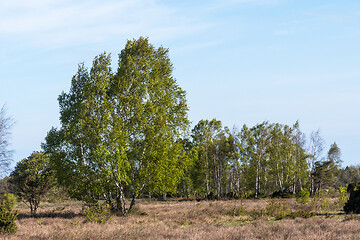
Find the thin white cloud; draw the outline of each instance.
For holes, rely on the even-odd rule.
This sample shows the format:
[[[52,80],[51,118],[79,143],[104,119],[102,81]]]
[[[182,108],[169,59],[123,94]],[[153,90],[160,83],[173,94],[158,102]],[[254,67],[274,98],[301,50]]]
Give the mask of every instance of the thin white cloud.
[[[268,5],[272,4],[276,4],[280,2],[282,0],[215,0],[210,5],[209,10],[213,9],[227,8],[235,5],[250,6]]]
[[[99,0],[74,2],[70,1],[60,1],[56,2],[48,0],[14,0],[12,1],[0,2],[0,33],[3,37],[14,38],[24,38],[33,43],[41,45],[58,45],[67,44],[90,43],[109,40],[120,36],[135,35],[134,37],[141,35],[152,34],[156,38],[174,38],[192,33],[209,27],[191,18],[187,18],[180,10],[167,7],[159,4],[154,0],[143,0],[103,1]]]
[[[309,12],[307,15],[318,18],[323,19],[328,21],[337,22],[350,22],[358,20],[360,16],[359,13],[354,14],[338,13],[322,13]]]

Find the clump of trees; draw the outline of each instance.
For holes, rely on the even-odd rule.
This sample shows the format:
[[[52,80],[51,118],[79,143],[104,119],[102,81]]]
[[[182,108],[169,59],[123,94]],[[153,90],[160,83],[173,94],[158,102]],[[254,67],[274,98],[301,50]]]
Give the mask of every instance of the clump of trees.
[[[102,199],[114,210],[125,214],[131,210],[138,195],[163,196],[170,194],[208,198],[250,196],[257,197],[277,191],[281,193],[295,193],[307,188],[311,194],[332,184],[340,161],[340,150],[334,142],[326,160],[322,159],[323,142],[318,131],[312,134],[308,145],[297,121],[293,126],[276,123],[263,122],[252,127],[244,125],[240,131],[223,127],[221,121],[215,119],[199,121],[189,132],[188,108],[184,92],[177,84],[172,74],[173,67],[168,55],[168,49],[162,47],[156,48],[145,37],[127,42],[120,54],[116,71],[112,71],[110,54],[103,53],[95,58],[89,70],[81,63],[72,80],[70,91],[59,96],[61,128],[51,128],[42,147],[50,157],[50,161],[55,171],[58,182],[67,189],[70,196],[95,206]],[[130,197],[130,205],[126,205]]]
[[[192,189],[192,193],[201,197],[207,197],[211,198],[249,196],[255,197],[268,196],[275,192],[278,196],[283,196],[298,192],[306,187],[312,195],[317,191],[334,185],[339,166],[341,153],[336,143],[332,144],[326,159],[320,158],[323,147],[323,142],[318,132],[313,133],[310,139],[310,144],[306,146],[306,139],[297,121],[293,126],[275,123],[264,122],[251,127],[244,125],[240,131],[236,129],[230,130],[226,127],[222,127],[221,121],[213,120],[202,120],[193,128],[189,145],[197,150],[198,155],[191,166],[192,170],[187,171],[185,175],[191,179],[189,186],[180,186],[180,189]]]
[[[348,180],[352,167],[340,172],[341,151],[335,142],[331,145],[326,158],[321,157],[325,146],[319,131],[313,132],[308,141],[300,129],[299,122],[289,125],[265,121],[254,126],[243,125],[241,129],[230,129],[217,120],[200,120],[191,130],[187,114],[189,109],[186,100],[185,91],[180,88],[172,74],[173,67],[168,54],[168,49],[162,47],[156,48],[145,38],[141,37],[127,42],[124,49],[120,52],[116,71],[111,70],[111,54],[104,53],[95,57],[90,70],[80,63],[77,73],[72,78],[70,91],[61,93],[58,99],[60,110],[60,127],[50,129],[42,146],[44,152],[35,152],[27,158],[19,162],[11,174],[9,181],[14,187],[13,191],[22,199],[29,203],[32,215],[36,213],[41,197],[55,185],[55,178],[59,185],[65,188],[69,196],[85,202],[95,208],[99,206],[100,201],[112,209],[126,215],[133,207],[138,196],[151,196],[164,197],[168,194],[209,199],[270,196],[274,192],[279,196],[288,196],[296,192],[301,197],[312,195],[324,188],[335,187],[337,182]],[[7,138],[12,121],[4,116],[3,109],[1,113],[3,146],[0,140],[0,150],[7,153],[0,154],[0,163],[7,164],[9,155]]]

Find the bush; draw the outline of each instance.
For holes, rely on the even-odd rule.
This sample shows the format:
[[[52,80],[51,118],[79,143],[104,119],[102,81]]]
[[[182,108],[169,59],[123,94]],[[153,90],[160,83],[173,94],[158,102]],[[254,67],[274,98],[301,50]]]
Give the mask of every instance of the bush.
[[[17,199],[13,194],[9,193],[5,193],[2,198],[1,203],[3,205],[10,211],[15,207],[17,203]]]
[[[286,192],[276,191],[270,196],[273,198],[291,198],[293,194],[290,192]]]
[[[14,233],[17,231],[17,227],[15,222],[17,217],[18,213],[13,211],[14,206],[15,208],[16,202],[16,198],[11,194],[5,194],[1,200],[0,207],[0,230],[1,232],[10,233]]]
[[[315,216],[315,212],[314,212],[309,209],[300,209],[300,210],[293,212],[292,211],[289,215],[289,217],[294,218],[298,217],[303,218],[309,218]]]
[[[348,201],[345,203],[344,207],[344,211],[347,213],[354,213],[359,214],[360,212],[360,189],[358,190],[353,190],[350,192],[350,196]]]
[[[266,214],[269,216],[275,217],[277,219],[281,219],[288,215],[290,212],[289,206],[281,201],[277,201],[277,200],[272,199],[268,201],[266,209]]]
[[[353,182],[349,184],[348,183],[347,192],[350,193],[353,191],[357,191],[356,190],[360,189],[360,182]]]
[[[109,220],[110,220],[112,216],[110,210],[107,206],[99,204],[98,205],[92,206],[85,210],[84,213],[84,214],[88,221],[101,224],[105,223]]]
[[[320,204],[321,209],[325,209],[329,208],[330,205],[330,201],[327,199],[323,199]]]
[[[340,186],[339,191],[340,194],[339,201],[345,201],[346,199],[346,192],[345,187]]]
[[[348,199],[348,196],[346,194],[346,188],[341,186],[339,190],[340,195],[337,201],[335,202],[334,203],[332,207],[334,208],[332,209],[343,208]]]
[[[309,193],[308,189],[301,189],[300,192],[297,193],[295,197],[296,197],[296,201],[303,204],[306,204],[309,200],[310,193]]]

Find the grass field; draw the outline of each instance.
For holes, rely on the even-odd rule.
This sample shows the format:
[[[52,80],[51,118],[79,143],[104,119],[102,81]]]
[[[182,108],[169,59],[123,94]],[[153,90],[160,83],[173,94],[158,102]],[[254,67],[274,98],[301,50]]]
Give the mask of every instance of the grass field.
[[[279,200],[264,200],[199,201],[178,201],[174,200],[162,201],[153,201],[139,200],[134,211],[126,217],[114,216],[105,224],[90,223],[82,213],[82,203],[69,201],[62,203],[43,203],[40,208],[37,217],[31,217],[29,211],[25,205],[20,204],[17,208],[19,212],[17,223],[18,229],[17,233],[13,235],[0,234],[0,239],[133,239],[260,239],[360,239],[360,217],[356,215],[345,215],[338,209],[331,208],[321,209],[312,204],[302,205],[298,203],[293,199]],[[315,216],[303,215],[310,212]],[[293,213],[301,213],[299,216]]]

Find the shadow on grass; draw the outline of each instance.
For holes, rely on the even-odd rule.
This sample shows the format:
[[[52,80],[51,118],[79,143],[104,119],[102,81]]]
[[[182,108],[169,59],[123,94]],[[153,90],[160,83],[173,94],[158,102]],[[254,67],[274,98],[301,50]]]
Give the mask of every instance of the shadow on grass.
[[[29,213],[19,213],[17,217],[18,220],[22,219],[37,218],[56,218],[71,219],[78,216],[82,216],[82,214],[78,213],[70,212],[72,211],[68,211],[66,212],[45,212],[37,213],[36,215],[32,215]]]
[[[323,216],[327,217],[332,216],[339,216],[348,215],[344,212],[331,212],[319,213],[320,212],[316,213],[316,216]]]

